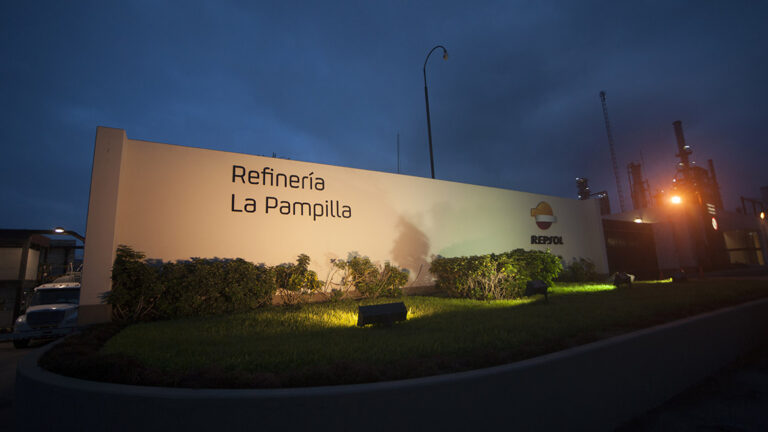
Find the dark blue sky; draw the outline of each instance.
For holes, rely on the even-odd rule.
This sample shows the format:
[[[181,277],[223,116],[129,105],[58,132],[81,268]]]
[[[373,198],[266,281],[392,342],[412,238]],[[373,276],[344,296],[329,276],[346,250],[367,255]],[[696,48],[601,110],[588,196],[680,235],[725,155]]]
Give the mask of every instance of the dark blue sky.
[[[419,176],[430,176],[421,67],[428,50],[438,42],[449,48],[449,61],[432,56],[428,68],[436,173],[443,179],[575,198],[574,177],[589,177],[593,190],[608,189],[614,210],[618,207],[598,91],[606,90],[627,200],[626,163],[644,157],[652,190],[667,187],[673,175],[676,149],[672,121],[681,120],[695,160],[705,166],[707,158],[714,159],[727,208],[734,209],[740,195],[757,197],[760,186],[768,186],[767,104],[768,98],[768,3],[751,1],[541,2],[292,2],[152,1],[8,1],[0,3],[0,161],[0,228],[47,228],[62,224],[84,234],[95,129],[100,125],[126,129],[130,138],[254,154],[392,172],[396,171],[396,134],[400,132],[402,173]]]

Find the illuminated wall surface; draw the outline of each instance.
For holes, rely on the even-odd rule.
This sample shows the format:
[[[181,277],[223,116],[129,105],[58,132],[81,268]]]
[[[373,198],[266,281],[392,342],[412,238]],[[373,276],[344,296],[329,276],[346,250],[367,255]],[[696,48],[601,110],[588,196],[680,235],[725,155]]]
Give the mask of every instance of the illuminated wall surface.
[[[146,253],[149,258],[181,260],[193,257],[239,258],[270,265],[294,261],[299,253],[308,253],[320,278],[325,280],[332,259],[345,257],[355,252],[380,262],[387,261],[408,269],[414,285],[431,284],[428,263],[433,255],[457,256],[507,251],[517,248],[549,250],[570,260],[579,256],[593,260],[599,272],[608,272],[598,202],[594,200],[582,201],[410,176],[171,145],[127,139],[122,129],[99,128],[97,133],[85,249],[82,304],[99,304],[101,294],[109,289],[109,273],[117,245],[124,244]]]

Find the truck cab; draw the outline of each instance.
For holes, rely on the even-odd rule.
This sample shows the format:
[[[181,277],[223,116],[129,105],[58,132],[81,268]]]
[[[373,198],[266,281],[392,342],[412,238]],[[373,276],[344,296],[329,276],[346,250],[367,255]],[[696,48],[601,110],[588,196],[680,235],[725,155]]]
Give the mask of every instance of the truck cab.
[[[41,285],[34,289],[29,299],[27,308],[24,314],[18,317],[14,324],[13,341],[15,348],[26,348],[33,339],[53,339],[70,333],[77,328],[77,321],[80,290],[80,273],[72,273],[56,279],[52,282]]]

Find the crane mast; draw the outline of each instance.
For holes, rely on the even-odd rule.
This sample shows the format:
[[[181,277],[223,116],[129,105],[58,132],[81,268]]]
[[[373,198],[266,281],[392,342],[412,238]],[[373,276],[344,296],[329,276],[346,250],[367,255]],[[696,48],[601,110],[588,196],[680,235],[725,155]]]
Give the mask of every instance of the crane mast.
[[[619,200],[619,204],[621,212],[625,212],[625,202],[621,184],[615,152],[614,143],[609,120],[606,99],[606,93],[601,90],[600,95],[604,117],[610,152],[613,170],[616,182],[617,192]]]

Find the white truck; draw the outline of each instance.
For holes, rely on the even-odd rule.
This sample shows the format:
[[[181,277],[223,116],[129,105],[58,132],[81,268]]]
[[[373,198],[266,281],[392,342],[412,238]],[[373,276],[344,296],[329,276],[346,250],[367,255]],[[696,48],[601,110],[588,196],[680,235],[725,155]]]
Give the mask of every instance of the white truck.
[[[44,284],[34,288],[25,313],[17,318],[14,325],[13,338],[13,343],[16,348],[26,348],[32,339],[53,339],[71,333],[77,328],[77,322],[80,291],[80,273],[72,273],[55,279],[53,282]]]

